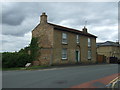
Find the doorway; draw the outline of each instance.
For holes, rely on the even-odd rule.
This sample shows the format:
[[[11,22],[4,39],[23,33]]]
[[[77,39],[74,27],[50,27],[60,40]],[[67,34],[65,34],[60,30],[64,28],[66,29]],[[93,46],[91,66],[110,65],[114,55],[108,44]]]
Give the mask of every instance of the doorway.
[[[76,50],[75,54],[76,52],[76,62],[80,62],[80,51]]]

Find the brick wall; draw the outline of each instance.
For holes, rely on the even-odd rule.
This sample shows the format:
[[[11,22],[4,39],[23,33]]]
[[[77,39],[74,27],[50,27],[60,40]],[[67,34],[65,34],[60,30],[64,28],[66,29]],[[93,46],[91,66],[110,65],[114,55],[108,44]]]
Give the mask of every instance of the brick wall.
[[[76,63],[75,55],[75,51],[78,50],[80,50],[80,59],[81,63],[96,63],[96,39],[91,37],[91,41],[92,43],[91,47],[92,55],[92,60],[88,60],[88,41],[87,43],[88,39],[87,41],[88,37],[86,36],[80,35],[80,44],[76,44],[76,36],[77,34],[72,33],[58,30],[54,30],[54,47],[53,54],[54,52],[53,61],[54,64],[59,64],[57,63],[62,64],[71,63],[69,64],[74,63]],[[67,49],[68,53],[67,51],[68,56],[67,60],[62,60],[61,58],[62,48],[67,48],[68,50]],[[62,39],[62,34],[63,32],[67,33],[68,39],[68,44],[64,45],[61,43]]]
[[[46,23],[47,24],[40,24],[36,27],[38,28],[35,28],[32,32],[32,37],[38,37],[38,44],[40,48],[39,52],[40,52],[38,56],[37,60],[39,60],[39,65],[50,65],[51,55],[51,48],[53,48],[53,27]]]

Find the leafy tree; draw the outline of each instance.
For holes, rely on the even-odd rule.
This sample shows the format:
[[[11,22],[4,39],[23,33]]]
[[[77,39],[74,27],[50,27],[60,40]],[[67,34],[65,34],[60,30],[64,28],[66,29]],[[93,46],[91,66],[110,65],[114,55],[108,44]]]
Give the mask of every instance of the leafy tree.
[[[3,53],[2,54],[2,67],[6,68],[15,67],[24,67],[26,63],[30,62],[31,61],[30,57],[31,56],[26,53],[22,52],[12,52],[14,53],[9,52],[5,52]]]
[[[18,58],[16,51],[15,53],[8,52],[6,52],[2,54],[2,66],[5,67],[15,67],[16,63],[16,61]]]
[[[22,49],[18,52],[6,52],[2,53],[2,67],[6,68],[17,67],[24,67],[26,63],[31,62],[34,60],[38,59],[37,58],[39,48],[38,45],[38,39],[36,38],[32,38],[31,42],[29,46]],[[31,53],[29,56],[28,51],[31,51]]]

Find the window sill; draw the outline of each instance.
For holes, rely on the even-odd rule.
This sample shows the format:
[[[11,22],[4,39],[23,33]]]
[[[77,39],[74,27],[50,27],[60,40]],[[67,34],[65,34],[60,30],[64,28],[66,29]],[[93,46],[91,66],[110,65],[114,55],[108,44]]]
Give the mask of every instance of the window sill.
[[[88,48],[91,48],[91,46],[88,46]]]
[[[67,58],[62,58],[62,60],[67,60]]]
[[[62,43],[63,45],[67,45],[69,43]]]

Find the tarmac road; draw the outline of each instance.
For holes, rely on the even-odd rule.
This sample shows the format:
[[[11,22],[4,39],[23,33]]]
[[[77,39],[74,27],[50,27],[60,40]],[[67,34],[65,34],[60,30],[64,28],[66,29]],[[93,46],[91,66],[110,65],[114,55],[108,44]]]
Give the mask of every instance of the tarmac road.
[[[96,80],[102,78],[118,73],[118,64],[104,64],[102,65],[94,65],[80,66],[66,67],[54,68],[41,70],[27,71],[28,70],[22,71],[3,71],[3,76],[2,85],[3,87],[1,88],[67,88],[82,84],[86,82],[93,81],[91,80]],[[104,80],[106,79],[101,79]],[[102,86],[101,87],[102,89]]]

